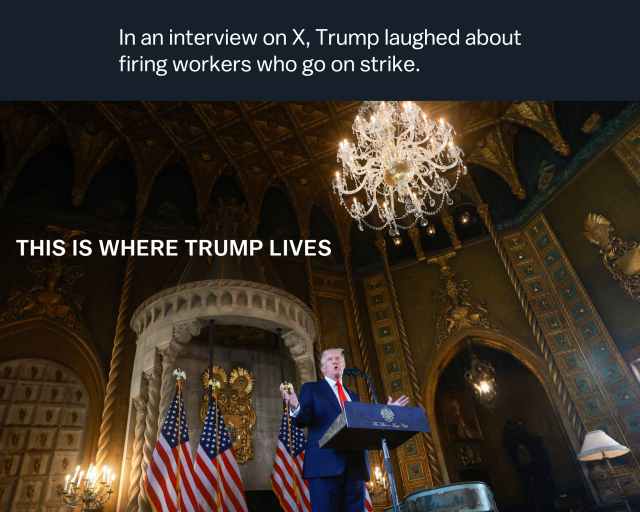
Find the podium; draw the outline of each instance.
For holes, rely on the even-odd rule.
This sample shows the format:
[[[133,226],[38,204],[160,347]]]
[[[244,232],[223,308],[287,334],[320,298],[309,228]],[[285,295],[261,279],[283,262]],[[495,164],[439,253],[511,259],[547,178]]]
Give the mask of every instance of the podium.
[[[347,450],[383,450],[385,464],[394,511],[400,511],[389,453],[389,448],[395,449],[420,432],[426,432],[430,431],[424,410],[418,407],[399,407],[374,403],[354,402],[344,402],[344,410],[335,420],[319,441],[319,448]]]
[[[418,407],[399,407],[363,402],[344,402],[344,409],[319,441],[320,448],[327,448],[345,450],[381,450],[383,437],[386,441],[389,449],[395,449],[420,432],[430,432],[424,410]]]

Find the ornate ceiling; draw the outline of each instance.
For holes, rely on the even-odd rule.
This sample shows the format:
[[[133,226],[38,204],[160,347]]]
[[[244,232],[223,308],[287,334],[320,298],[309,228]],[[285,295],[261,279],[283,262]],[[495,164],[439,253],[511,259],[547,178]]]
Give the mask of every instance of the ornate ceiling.
[[[310,210],[317,195],[331,189],[331,181],[337,167],[336,154],[338,141],[352,136],[351,125],[361,102],[0,102],[0,126],[4,141],[4,164],[1,176],[4,201],[20,171],[29,159],[61,136],[67,140],[73,152],[74,166],[73,205],[79,206],[93,177],[102,166],[116,158],[128,160],[135,174],[137,185],[137,207],[144,209],[156,176],[167,165],[178,162],[189,172],[196,192],[198,213],[200,217],[205,213],[214,183],[222,173],[232,172],[243,188],[250,217],[257,220],[265,191],[277,180],[286,191],[297,214],[301,230],[308,230]],[[514,136],[520,127],[529,128],[545,138],[560,155],[568,155],[570,148],[558,129],[551,102],[419,102],[429,117],[445,119],[453,124],[458,134],[457,142],[466,153],[465,161],[486,167],[502,178],[519,198],[526,197],[513,156]],[[333,194],[328,194],[339,233],[344,236],[350,221],[336,203]],[[470,202],[482,204],[470,175],[460,189]]]

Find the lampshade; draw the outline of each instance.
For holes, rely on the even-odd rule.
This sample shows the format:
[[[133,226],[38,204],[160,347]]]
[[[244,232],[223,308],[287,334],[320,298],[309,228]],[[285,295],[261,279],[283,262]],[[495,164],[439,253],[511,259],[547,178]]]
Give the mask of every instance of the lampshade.
[[[609,458],[617,457],[625,454],[631,451],[625,446],[621,445],[600,430],[596,430],[587,433],[585,437],[581,451],[577,456],[578,460],[585,461],[599,460],[605,456]]]

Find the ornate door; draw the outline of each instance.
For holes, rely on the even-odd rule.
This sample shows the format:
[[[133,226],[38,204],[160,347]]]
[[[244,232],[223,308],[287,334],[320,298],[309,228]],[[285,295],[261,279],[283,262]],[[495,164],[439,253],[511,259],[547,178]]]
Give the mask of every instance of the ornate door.
[[[0,363],[0,512],[61,512],[65,509],[60,496],[67,473],[73,473],[81,461],[90,404],[87,390],[79,378],[65,367],[48,361],[37,359],[24,359]]]

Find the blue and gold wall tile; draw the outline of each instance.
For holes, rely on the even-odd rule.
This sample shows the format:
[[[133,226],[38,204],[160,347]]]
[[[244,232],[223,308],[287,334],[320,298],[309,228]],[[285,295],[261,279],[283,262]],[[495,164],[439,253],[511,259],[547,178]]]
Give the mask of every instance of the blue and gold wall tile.
[[[403,449],[404,455],[408,457],[411,456],[418,455],[418,451],[416,442],[412,440],[409,440],[403,444]]]
[[[564,359],[566,365],[569,371],[580,370],[581,366],[579,362],[574,355],[568,355],[570,356],[565,356]]]
[[[588,415],[591,416],[602,414],[602,413],[597,400],[595,399],[589,399],[584,402],[584,405]]]
[[[372,296],[372,301],[374,305],[382,304],[384,301],[383,295],[381,294],[377,294]]]
[[[617,405],[621,407],[634,403],[636,399],[634,395],[629,386],[624,386],[613,393],[617,403]]]
[[[542,230],[543,226],[541,222],[539,222],[529,230],[532,235],[535,235],[539,233]]]
[[[408,474],[410,480],[414,480],[418,479],[423,478],[423,476],[422,467],[420,462],[416,462],[407,466]]]
[[[531,277],[535,275],[535,271],[532,265],[526,265],[523,269],[524,273],[526,277]]]
[[[556,330],[561,328],[562,326],[560,321],[557,317],[553,316],[546,318],[546,321],[548,326],[550,330]]]
[[[591,321],[579,327],[585,341],[591,338],[599,333],[599,330],[596,325],[594,321]]]
[[[398,373],[400,371],[399,368],[398,361],[396,360],[391,360],[386,363],[387,373],[390,374]]]
[[[380,321],[386,319],[387,319],[387,314],[386,309],[382,309],[378,311],[376,311],[375,315],[376,321]]]
[[[613,364],[602,369],[601,371],[604,378],[605,382],[609,384],[615,382],[621,378],[622,376],[619,369],[617,365]]]
[[[390,355],[395,353],[395,347],[393,342],[389,342],[382,345],[382,349],[383,355]]]
[[[385,326],[379,327],[379,334],[380,338],[383,338],[391,336],[391,329],[389,325]]]
[[[588,314],[588,310],[584,303],[582,301],[577,304],[571,307],[571,312],[574,319],[575,320],[577,320],[583,317]]]
[[[579,392],[586,392],[590,391],[590,387],[588,383],[586,378],[582,376],[577,376],[579,377],[575,377],[574,382]]]
[[[610,352],[604,341],[600,341],[600,342],[590,348],[590,351],[596,360],[601,360],[605,358],[610,355]]]
[[[640,410],[632,413],[622,416],[625,421],[631,432],[640,432]]]
[[[568,340],[565,335],[559,335],[554,338],[555,341],[558,347],[558,350],[565,350],[571,347]]]
[[[538,240],[537,240],[536,244],[540,250],[542,250],[546,248],[551,242],[549,236],[545,234],[545,235]]]
[[[401,379],[398,379],[390,381],[390,388],[393,393],[396,393],[404,391],[404,388],[403,383]]]
[[[566,301],[570,300],[578,294],[577,290],[574,284],[572,283],[568,285],[562,290],[562,295],[565,300]]]
[[[545,298],[538,301],[539,306],[542,311],[547,311],[551,309],[553,309],[549,300]]]
[[[566,266],[561,266],[560,268],[555,271],[554,270],[553,276],[556,283],[560,283],[565,279],[568,277],[568,273],[565,267]]]
[[[560,258],[556,250],[554,250],[547,254],[544,258],[544,259],[548,267],[549,267],[556,263]]]
[[[542,286],[539,281],[535,281],[537,282],[530,283],[531,288],[534,294],[536,294],[542,292]]]
[[[516,252],[516,256],[519,261],[523,261],[528,259],[528,258],[525,252],[521,250]]]

